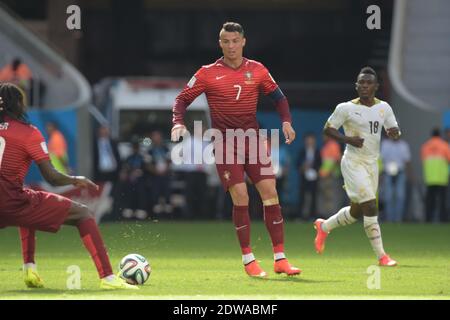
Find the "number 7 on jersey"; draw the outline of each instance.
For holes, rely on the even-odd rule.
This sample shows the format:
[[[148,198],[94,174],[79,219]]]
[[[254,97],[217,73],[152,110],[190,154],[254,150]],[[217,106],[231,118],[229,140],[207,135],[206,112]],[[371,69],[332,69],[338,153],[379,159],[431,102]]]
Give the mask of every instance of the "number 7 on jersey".
[[[239,100],[240,95],[242,87],[239,85],[235,85],[232,87],[237,88],[238,88],[238,90],[237,95],[235,100]]]

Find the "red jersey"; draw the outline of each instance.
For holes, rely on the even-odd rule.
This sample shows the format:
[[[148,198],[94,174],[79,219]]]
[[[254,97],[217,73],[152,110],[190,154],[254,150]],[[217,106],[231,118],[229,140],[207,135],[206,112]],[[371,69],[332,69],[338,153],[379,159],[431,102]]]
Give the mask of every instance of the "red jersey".
[[[209,105],[212,123],[212,127],[220,130],[224,133],[226,129],[236,129],[240,128],[244,130],[251,128],[258,128],[256,116],[258,98],[260,93],[267,95],[275,91],[279,87],[276,83],[265,66],[259,62],[244,58],[240,68],[234,69],[224,63],[223,58],[219,58],[215,63],[201,67],[196,73],[178,96],[173,111],[173,124],[184,124],[183,119],[184,114],[188,105],[192,103],[199,94],[205,93]],[[289,113],[283,121],[290,121]]]
[[[49,160],[49,157],[45,140],[40,131],[34,126],[6,117],[4,122],[0,124],[0,175],[4,178],[12,182],[23,184],[24,178],[28,171],[32,161],[39,162],[43,160]]]

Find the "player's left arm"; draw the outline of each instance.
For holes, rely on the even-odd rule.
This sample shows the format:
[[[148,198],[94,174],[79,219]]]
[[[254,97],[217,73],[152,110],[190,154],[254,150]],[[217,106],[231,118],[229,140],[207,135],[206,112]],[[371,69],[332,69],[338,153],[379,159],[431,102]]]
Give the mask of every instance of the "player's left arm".
[[[72,176],[62,173],[55,169],[50,160],[42,160],[37,163],[39,169],[41,173],[45,180],[53,186],[60,186],[73,185],[77,187],[98,189],[99,187],[89,179],[83,176]]]
[[[384,123],[384,127],[388,136],[393,139],[396,140],[400,138],[401,132],[395,116],[392,109],[390,105],[387,105],[386,112],[386,119]]]
[[[285,137],[285,144],[291,144],[295,139],[296,135],[295,131],[292,126],[292,120],[289,108],[289,104],[286,97],[268,71],[265,67],[264,69],[263,77],[260,85],[261,91],[271,99],[275,105],[277,111],[280,116],[282,123],[282,127],[283,133]]]
[[[46,143],[44,138],[38,129],[36,127],[30,135],[26,145],[27,152],[31,159],[36,162],[42,175],[47,182],[54,186],[73,185],[79,187],[90,187],[98,189],[98,186],[84,176],[71,176],[61,173],[55,169],[50,160]]]

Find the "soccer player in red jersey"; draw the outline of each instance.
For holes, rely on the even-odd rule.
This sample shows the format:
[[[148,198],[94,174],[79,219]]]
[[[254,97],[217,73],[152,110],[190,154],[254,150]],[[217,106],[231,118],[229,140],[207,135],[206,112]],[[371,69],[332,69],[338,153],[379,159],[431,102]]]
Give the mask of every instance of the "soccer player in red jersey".
[[[34,259],[35,243],[35,230],[57,233],[62,224],[75,226],[78,230],[84,244],[95,264],[101,280],[100,287],[106,289],[136,289],[132,286],[113,274],[108,255],[98,228],[94,219],[87,207],[62,196],[56,194],[24,188],[23,181],[32,161],[36,162],[42,175],[46,181],[55,186],[72,185],[83,188],[93,187],[98,188],[93,182],[82,176],[69,176],[56,171],[50,161],[45,140],[39,130],[26,122],[24,96],[23,92],[13,84],[5,83],[0,85],[0,228],[11,226],[19,226],[20,230],[24,263],[24,280],[28,287],[43,287],[43,282],[37,272]]]
[[[243,57],[243,49],[246,42],[243,29],[239,23],[228,22],[223,25],[219,35],[219,43],[224,56],[212,64],[204,66],[199,69],[176,99],[173,109],[173,116],[172,141],[176,141],[187,132],[184,122],[184,115],[188,106],[202,93],[206,94],[210,110],[213,128],[223,133],[230,129],[241,129],[245,131],[253,130],[259,132],[256,116],[258,96],[261,92],[271,98],[275,102],[277,110],[281,117],[283,132],[288,145],[295,139],[295,132],[292,127],[288,101],[266,68],[261,63]],[[262,199],[264,208],[264,220],[272,241],[274,256],[274,272],[292,275],[300,274],[300,270],[290,265],[284,253],[284,232],[283,219],[276,189],[275,178],[270,162],[264,164],[259,160],[255,163],[249,163],[249,159],[255,156],[249,153],[250,147],[246,140],[245,151],[245,163],[233,162],[218,163],[218,149],[224,154],[232,152],[233,159],[241,150],[233,149],[234,143],[227,137],[219,141],[215,140],[214,145],[217,171],[225,190],[229,190],[233,201],[233,220],[241,248],[243,264],[248,275],[258,277],[266,277],[266,273],[258,264],[252,252],[250,244],[250,221],[248,207],[249,198],[245,180],[245,173],[255,185]],[[263,174],[264,169],[269,169],[270,174]]]

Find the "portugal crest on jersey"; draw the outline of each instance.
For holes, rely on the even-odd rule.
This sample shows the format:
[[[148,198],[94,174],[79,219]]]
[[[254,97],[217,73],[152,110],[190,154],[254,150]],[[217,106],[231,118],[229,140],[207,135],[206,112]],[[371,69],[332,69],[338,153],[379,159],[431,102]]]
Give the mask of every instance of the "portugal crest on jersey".
[[[253,76],[251,72],[249,71],[248,70],[245,74],[245,80],[246,78],[245,83],[248,84],[254,84],[254,80],[253,82],[252,77]]]
[[[229,171],[225,170],[223,174],[223,176],[226,181],[230,181],[231,175],[231,173]]]

